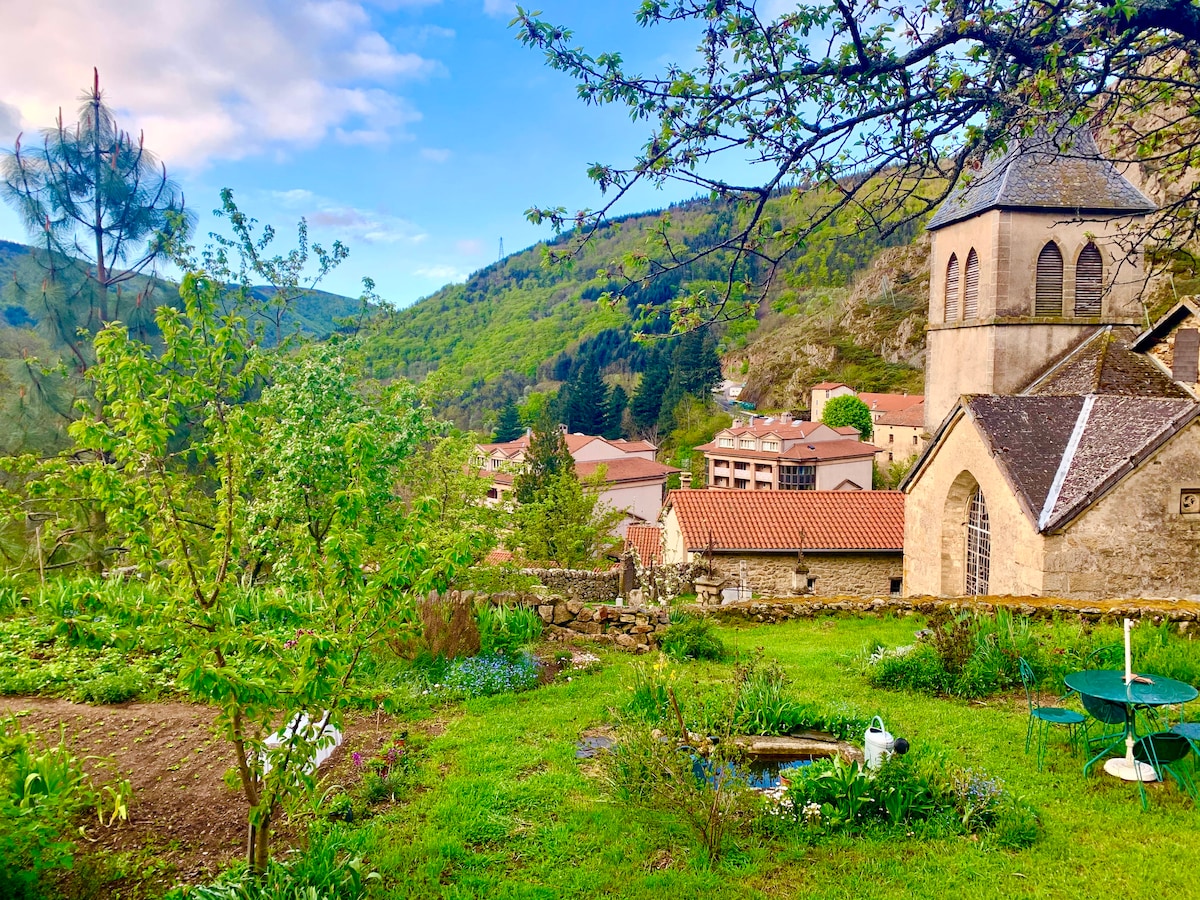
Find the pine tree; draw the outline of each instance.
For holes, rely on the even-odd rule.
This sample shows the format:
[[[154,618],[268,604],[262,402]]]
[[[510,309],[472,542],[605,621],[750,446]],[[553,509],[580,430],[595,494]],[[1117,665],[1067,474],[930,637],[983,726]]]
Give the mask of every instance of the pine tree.
[[[598,435],[603,431],[605,424],[607,390],[594,361],[590,359],[577,369],[573,377],[566,387],[567,394],[564,421],[569,431],[591,435]]]
[[[635,427],[642,431],[648,431],[654,427],[658,421],[663,401],[663,395],[671,379],[671,368],[667,352],[661,346],[653,352],[637,389],[630,403],[630,412]]]
[[[512,441],[520,437],[525,432],[516,404],[510,396],[500,411],[493,437],[493,442],[502,443]]]
[[[612,387],[608,395],[605,412],[603,429],[601,433],[604,438],[614,440],[623,437],[623,423],[624,413],[628,404],[628,395],[622,386],[618,384]]]

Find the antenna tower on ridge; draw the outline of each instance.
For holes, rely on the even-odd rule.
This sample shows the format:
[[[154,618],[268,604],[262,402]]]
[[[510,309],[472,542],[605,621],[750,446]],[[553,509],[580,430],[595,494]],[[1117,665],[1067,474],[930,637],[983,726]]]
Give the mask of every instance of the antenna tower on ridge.
[[[498,260],[503,260],[504,256],[504,244],[502,236],[499,240],[499,253]]]

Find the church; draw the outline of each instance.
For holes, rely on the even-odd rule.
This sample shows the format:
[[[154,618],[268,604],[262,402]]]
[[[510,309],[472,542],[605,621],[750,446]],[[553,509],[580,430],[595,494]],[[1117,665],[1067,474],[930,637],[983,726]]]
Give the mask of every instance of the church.
[[[1102,157],[1088,129],[1061,130],[1052,136],[1044,130],[1017,141],[959,185],[930,219],[931,259],[925,415],[929,442],[905,479],[904,593],[953,596],[1011,595],[1074,598],[1200,598],[1200,304],[1186,298],[1155,323],[1147,320],[1143,298],[1146,280],[1142,257],[1127,250],[1154,204]]]

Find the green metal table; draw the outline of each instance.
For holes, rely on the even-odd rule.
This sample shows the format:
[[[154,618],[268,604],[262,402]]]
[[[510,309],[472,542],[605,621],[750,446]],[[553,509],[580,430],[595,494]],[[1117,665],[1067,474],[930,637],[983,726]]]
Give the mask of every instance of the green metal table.
[[[1124,672],[1111,670],[1088,670],[1068,675],[1064,680],[1067,687],[1080,694],[1099,698],[1123,706],[1126,714],[1125,731],[1126,756],[1107,760],[1104,771],[1126,780],[1154,781],[1155,776],[1152,766],[1134,761],[1133,750],[1135,735],[1134,711],[1140,707],[1149,708],[1190,702],[1200,695],[1196,688],[1183,682],[1160,676],[1134,675],[1146,680],[1126,683]],[[1096,757],[1085,764],[1085,775],[1089,767],[1100,757]]]

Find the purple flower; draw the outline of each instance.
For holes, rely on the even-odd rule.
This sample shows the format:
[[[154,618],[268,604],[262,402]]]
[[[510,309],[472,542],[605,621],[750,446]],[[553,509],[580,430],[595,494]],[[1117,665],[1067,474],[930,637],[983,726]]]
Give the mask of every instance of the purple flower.
[[[352,761],[355,766],[361,768],[363,764],[362,754],[358,752],[352,752]]]

